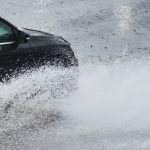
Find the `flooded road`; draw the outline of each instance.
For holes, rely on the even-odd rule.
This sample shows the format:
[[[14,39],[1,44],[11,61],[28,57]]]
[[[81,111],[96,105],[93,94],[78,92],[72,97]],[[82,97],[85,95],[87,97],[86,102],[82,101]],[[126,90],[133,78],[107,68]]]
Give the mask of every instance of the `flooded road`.
[[[79,0],[75,1],[71,0],[62,1],[58,0],[33,0],[29,1],[17,0],[5,0],[0,7],[0,15],[8,20],[17,26],[31,28],[45,31],[53,34],[60,35],[71,43],[73,47],[80,64],[78,82],[74,87],[74,79],[71,75],[77,71],[73,70],[61,69],[50,67],[43,67],[36,71],[22,75],[17,79],[12,79],[12,82],[8,84],[0,84],[0,112],[0,149],[5,150],[67,150],[127,150],[150,150],[150,123],[149,119],[150,93],[150,46],[149,42],[150,26],[150,4],[149,0]],[[13,102],[11,108],[4,114],[4,108],[10,101]]]

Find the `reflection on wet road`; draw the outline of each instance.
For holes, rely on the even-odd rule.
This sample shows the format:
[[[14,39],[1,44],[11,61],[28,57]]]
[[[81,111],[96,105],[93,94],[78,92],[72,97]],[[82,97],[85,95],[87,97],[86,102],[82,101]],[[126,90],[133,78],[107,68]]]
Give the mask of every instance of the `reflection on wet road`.
[[[120,6],[120,7],[115,9],[114,11],[114,15],[117,21],[118,20],[119,20],[118,29],[117,31],[122,33],[123,34],[126,30],[130,30],[130,23],[132,20],[131,16],[131,12],[132,8],[129,6]]]

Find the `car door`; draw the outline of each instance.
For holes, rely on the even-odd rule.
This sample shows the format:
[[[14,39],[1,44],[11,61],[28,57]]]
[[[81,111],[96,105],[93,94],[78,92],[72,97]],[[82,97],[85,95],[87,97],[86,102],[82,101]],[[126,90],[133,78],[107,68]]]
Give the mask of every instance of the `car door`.
[[[21,38],[21,35],[18,35],[22,32],[19,32],[10,25],[1,20],[0,21],[0,73],[8,73],[20,68],[24,66],[23,65],[31,59],[32,55],[32,50],[28,43],[29,42],[18,42],[18,37],[20,36]]]

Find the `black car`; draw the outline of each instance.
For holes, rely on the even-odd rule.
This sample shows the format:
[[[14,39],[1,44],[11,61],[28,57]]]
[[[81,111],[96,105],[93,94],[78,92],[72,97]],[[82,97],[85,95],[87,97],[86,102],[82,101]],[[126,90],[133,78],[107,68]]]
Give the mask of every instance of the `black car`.
[[[20,72],[20,70],[24,70],[29,69],[32,67],[39,67],[46,64],[51,65],[69,67],[73,66],[77,67],[78,65],[78,60],[77,60],[69,42],[68,42],[61,37],[53,35],[49,33],[44,32],[30,29],[23,28],[19,28],[7,21],[3,18],[0,17],[0,77],[1,79],[5,77],[5,76],[9,76],[9,77],[16,72]]]

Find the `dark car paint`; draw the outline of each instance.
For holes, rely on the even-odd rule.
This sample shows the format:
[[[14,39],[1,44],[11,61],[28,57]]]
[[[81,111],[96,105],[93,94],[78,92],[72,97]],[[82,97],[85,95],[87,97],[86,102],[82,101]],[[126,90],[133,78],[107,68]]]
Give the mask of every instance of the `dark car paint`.
[[[22,28],[18,28],[2,18],[0,18],[0,22],[1,21],[5,23],[11,27],[13,31],[16,36],[16,41],[13,42],[15,43],[0,43],[0,74],[3,78],[6,74],[10,74],[17,69],[20,70],[20,68],[39,66],[44,64],[49,61],[51,65],[56,64],[54,65],[59,64],[60,61],[62,65],[66,67],[71,66],[78,66],[78,62],[72,50],[71,51],[70,43],[58,36],[53,35],[49,33],[44,32],[30,29]],[[24,35],[26,40],[24,42],[20,41],[20,38],[18,38],[21,34],[22,32]]]

